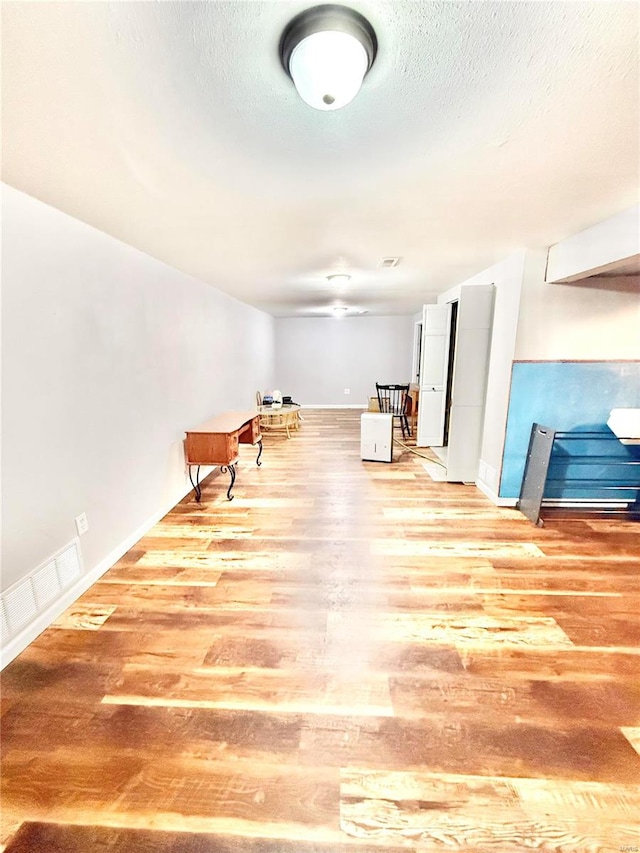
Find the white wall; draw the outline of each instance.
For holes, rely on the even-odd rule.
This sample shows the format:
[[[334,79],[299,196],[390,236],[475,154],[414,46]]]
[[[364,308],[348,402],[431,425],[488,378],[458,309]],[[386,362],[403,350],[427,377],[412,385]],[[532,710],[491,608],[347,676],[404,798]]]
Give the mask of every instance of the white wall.
[[[442,294],[438,298],[438,303],[443,304],[459,297],[461,285],[492,285],[496,287],[484,422],[478,485],[493,498],[497,499],[504,444],[509,398],[511,370],[515,349],[519,307],[525,256],[525,251],[521,250]]]
[[[76,536],[74,517],[86,511],[91,529],[80,539],[86,571],[101,563],[137,530],[181,498],[188,490],[182,444],[184,430],[225,409],[253,409],[256,389],[273,385],[273,318],[9,187],[3,187],[2,437],[3,589],[22,577]]]
[[[443,304],[459,297],[461,285],[495,284],[496,290],[495,306],[478,486],[497,502],[508,412],[512,360],[640,359],[640,283],[637,278],[605,278],[573,284],[552,284],[545,282],[546,250],[517,251],[503,261],[439,295],[438,303]]]
[[[609,278],[595,279],[573,284],[553,284],[544,281],[545,252],[528,252],[524,274],[515,358],[519,360],[619,360],[640,358],[640,277]]]
[[[375,383],[409,383],[411,375],[414,322],[412,316],[361,316],[338,318],[277,318],[275,325],[276,346],[275,379],[278,388],[303,405],[367,405],[369,396],[376,396]],[[345,387],[350,389],[350,395],[343,394]]]

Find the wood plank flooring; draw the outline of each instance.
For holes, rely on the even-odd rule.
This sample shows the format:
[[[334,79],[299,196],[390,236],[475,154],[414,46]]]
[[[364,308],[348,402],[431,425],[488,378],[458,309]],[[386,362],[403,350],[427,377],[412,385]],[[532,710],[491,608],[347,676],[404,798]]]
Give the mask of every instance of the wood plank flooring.
[[[262,468],[256,468],[252,448],[242,448],[234,501],[226,500],[227,479],[214,473],[205,483],[200,505],[189,495],[2,674],[2,848],[8,853],[168,853],[397,853],[402,850],[493,851],[638,851],[640,843],[640,526],[626,521],[556,519],[537,529],[515,510],[494,507],[475,487],[433,481],[417,455],[397,447],[393,466],[360,461],[358,411],[307,411],[300,431],[291,437],[266,434]]]

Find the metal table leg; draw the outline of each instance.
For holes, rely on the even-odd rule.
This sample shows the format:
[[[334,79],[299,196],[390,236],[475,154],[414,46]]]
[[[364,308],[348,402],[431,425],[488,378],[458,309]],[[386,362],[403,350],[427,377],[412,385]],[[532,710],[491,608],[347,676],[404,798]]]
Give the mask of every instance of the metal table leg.
[[[229,487],[227,493],[228,500],[232,500],[234,496],[230,494],[233,487],[236,477],[236,473],[235,464],[231,463],[227,466],[222,466],[220,470],[224,473],[228,470],[230,474],[231,479]]]
[[[192,466],[190,465],[188,466],[189,474],[189,478],[194,489],[195,493],[195,498],[198,503],[201,499],[201,487],[199,481],[200,464],[197,466],[196,483],[194,484],[192,477],[191,470]]]

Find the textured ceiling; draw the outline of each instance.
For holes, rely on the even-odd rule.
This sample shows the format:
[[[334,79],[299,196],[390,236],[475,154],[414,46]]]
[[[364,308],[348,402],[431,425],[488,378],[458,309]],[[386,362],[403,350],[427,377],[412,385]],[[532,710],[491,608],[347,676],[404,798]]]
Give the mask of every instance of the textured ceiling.
[[[2,3],[3,74],[2,79],[3,179],[10,184],[242,300],[279,315],[321,313],[336,300],[372,313],[407,313],[518,247],[544,247],[638,202],[639,139],[638,4],[631,2],[411,2],[376,0],[351,4],[373,23],[380,52],[356,100],[342,110],[320,113],[303,104],[278,61],[278,41],[289,19],[313,2],[169,2]],[[324,276],[343,269],[353,277],[340,294],[330,288]],[[397,269],[378,269],[382,256],[401,256]]]

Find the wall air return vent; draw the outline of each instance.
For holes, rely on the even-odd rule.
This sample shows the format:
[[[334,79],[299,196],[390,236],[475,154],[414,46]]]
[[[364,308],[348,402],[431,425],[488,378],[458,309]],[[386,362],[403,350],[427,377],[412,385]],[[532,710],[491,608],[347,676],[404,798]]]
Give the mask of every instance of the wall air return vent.
[[[0,619],[1,639],[3,644],[9,638],[10,634],[9,627],[6,619],[4,605],[4,601],[0,597]]]
[[[57,572],[60,583],[62,589],[66,589],[75,580],[81,575],[82,571],[79,556],[79,548],[76,542],[71,547],[67,548],[56,557],[55,562]]]
[[[36,616],[38,611],[32,584],[30,578],[16,585],[15,585],[3,595],[5,610],[11,636],[15,635],[18,631],[31,621]]]
[[[36,602],[40,609],[56,598],[60,591],[60,586],[56,569],[56,560],[51,560],[41,568],[35,571],[32,576],[32,581]]]
[[[25,629],[63,594],[83,573],[79,543],[77,539],[63,549],[25,577],[0,594],[0,618],[3,641],[11,640]]]

